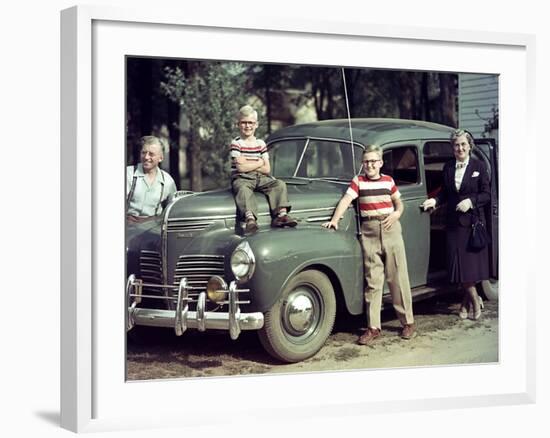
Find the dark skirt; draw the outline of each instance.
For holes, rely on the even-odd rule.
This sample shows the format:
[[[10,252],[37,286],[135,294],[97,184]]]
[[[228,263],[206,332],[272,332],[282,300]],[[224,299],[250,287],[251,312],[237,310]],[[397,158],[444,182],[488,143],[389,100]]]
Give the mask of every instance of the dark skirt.
[[[458,226],[457,228],[447,228],[447,264],[450,283],[475,283],[480,281],[489,279],[489,266],[488,247],[476,252],[469,250],[468,243],[470,228]]]

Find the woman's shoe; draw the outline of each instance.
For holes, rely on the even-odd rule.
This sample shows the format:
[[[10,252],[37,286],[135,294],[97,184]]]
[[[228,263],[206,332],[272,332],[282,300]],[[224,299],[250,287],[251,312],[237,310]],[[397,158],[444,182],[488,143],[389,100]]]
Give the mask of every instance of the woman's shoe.
[[[463,320],[468,318],[469,314],[469,310],[471,307],[471,303],[470,299],[466,296],[465,296],[462,301],[458,314],[459,318]]]
[[[473,318],[471,319],[475,320],[479,320],[481,316],[482,310],[484,307],[483,301],[481,297],[479,297],[478,296],[477,301],[478,304],[477,309],[475,305],[474,307]]]

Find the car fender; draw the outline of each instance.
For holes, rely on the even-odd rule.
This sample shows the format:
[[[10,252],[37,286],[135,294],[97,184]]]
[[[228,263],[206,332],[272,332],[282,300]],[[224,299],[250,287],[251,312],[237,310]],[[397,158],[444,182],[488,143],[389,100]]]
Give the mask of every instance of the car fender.
[[[337,281],[342,292],[346,307],[351,314],[360,314],[363,309],[363,268],[361,247],[355,234],[345,231],[324,229],[319,226],[314,228],[277,229],[264,232],[251,236],[248,240],[256,259],[255,270],[253,276],[246,284],[253,292],[253,304],[254,310],[265,312],[273,305],[286,285],[295,274],[309,268],[321,270],[328,274],[332,282]],[[340,289],[335,286],[335,294]]]

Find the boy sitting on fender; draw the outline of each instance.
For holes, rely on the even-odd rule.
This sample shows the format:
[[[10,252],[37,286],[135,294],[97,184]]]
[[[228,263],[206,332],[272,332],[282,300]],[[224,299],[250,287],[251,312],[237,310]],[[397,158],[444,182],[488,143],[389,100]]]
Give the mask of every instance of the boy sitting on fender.
[[[270,175],[270,168],[269,157],[265,142],[255,137],[255,132],[257,128],[257,112],[250,105],[245,105],[239,110],[237,123],[241,135],[234,139],[230,146],[230,155],[232,160],[231,177],[233,191],[238,213],[245,220],[246,228],[246,233],[253,233],[258,230],[257,219],[257,206],[254,192],[259,191],[267,196],[272,218],[272,227],[293,227],[297,226],[297,221],[288,215],[290,207],[287,197],[287,188],[284,182],[276,179]]]

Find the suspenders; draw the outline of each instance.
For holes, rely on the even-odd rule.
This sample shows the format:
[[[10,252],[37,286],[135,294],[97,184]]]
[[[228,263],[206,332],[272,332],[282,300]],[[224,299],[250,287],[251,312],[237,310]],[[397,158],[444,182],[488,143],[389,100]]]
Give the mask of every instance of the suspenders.
[[[138,166],[136,163],[134,166],[132,184],[129,192],[127,198],[127,206],[126,210],[128,211],[130,202],[133,197],[137,180],[136,171]],[[164,173],[159,167],[158,170],[160,173],[162,181],[161,187],[161,191],[159,200],[155,209],[155,216],[158,215],[158,211],[162,203],[164,190],[165,180]]]
[[[164,185],[165,187],[164,181],[165,183],[163,171],[159,168],[158,170],[160,171],[162,182],[161,186],[161,190],[160,197],[155,210],[155,215],[158,215],[158,210],[161,205],[163,199]]]

